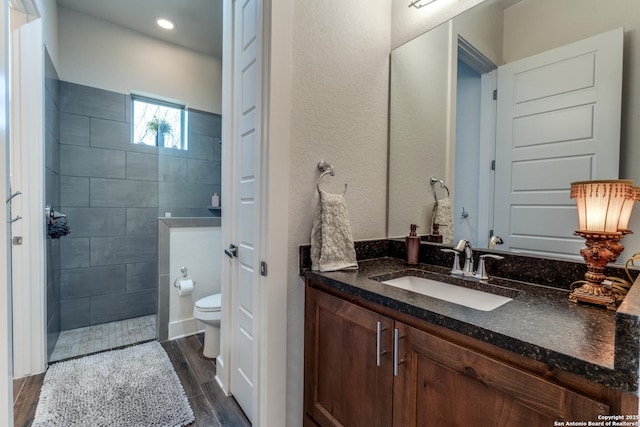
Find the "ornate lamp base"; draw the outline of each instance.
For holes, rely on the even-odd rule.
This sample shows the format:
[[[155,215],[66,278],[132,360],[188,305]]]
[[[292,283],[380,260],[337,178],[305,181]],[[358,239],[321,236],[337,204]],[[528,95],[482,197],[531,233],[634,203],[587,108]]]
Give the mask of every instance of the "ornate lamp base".
[[[581,249],[580,253],[585,260],[588,270],[585,274],[585,278],[588,283],[584,284],[579,288],[573,290],[569,297],[570,301],[575,303],[580,302],[605,306],[610,310],[616,310],[617,305],[617,301],[616,297],[611,290],[602,285],[602,281],[607,277],[604,274],[605,266],[610,262],[614,262],[618,257],[624,248],[620,243],[623,234],[619,232],[615,233],[595,233],[577,230],[574,234],[579,235],[586,238],[586,247]]]
[[[585,284],[578,288],[573,290],[569,297],[569,301],[576,303],[580,302],[606,306],[606,309],[615,311],[617,308],[617,301],[615,295],[607,288],[601,285],[596,287],[590,284]]]

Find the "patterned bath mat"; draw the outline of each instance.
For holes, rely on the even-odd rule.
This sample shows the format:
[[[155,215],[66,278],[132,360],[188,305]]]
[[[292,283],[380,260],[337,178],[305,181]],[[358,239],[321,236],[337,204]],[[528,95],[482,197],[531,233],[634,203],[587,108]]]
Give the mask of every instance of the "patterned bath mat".
[[[118,350],[111,351],[53,364],[47,369],[32,427],[75,427],[84,427],[183,427],[194,421],[194,415],[179,379],[170,360],[160,344],[155,341]]]

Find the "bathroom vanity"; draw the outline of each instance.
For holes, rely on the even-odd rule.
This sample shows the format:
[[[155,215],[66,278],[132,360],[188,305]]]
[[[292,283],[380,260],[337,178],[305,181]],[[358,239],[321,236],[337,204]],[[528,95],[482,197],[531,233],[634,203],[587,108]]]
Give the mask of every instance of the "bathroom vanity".
[[[360,270],[323,273],[305,270],[305,375],[304,426],[374,426],[470,425],[552,426],[556,422],[601,422],[619,415],[621,421],[638,422],[638,317],[640,313],[640,287],[631,291],[616,313],[595,307],[572,304],[567,299],[569,290],[492,277],[488,283],[470,282],[480,291],[508,295],[510,301],[490,311],[477,310],[388,285],[381,281],[409,275],[452,281],[446,267],[426,264],[408,268],[400,258],[387,256],[359,262]]]

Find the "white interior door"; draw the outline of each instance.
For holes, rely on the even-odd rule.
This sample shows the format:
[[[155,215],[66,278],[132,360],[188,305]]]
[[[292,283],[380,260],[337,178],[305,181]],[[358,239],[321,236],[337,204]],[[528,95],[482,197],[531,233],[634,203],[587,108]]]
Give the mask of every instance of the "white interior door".
[[[255,419],[258,391],[258,330],[255,320],[258,300],[257,287],[259,281],[260,193],[261,111],[261,78],[262,74],[261,51],[261,4],[259,0],[235,0],[234,5],[234,111],[234,155],[233,186],[235,190],[234,200],[233,239],[237,246],[237,259],[234,263],[232,278],[232,339],[230,367],[231,371],[230,390],[252,423]]]
[[[494,232],[505,241],[504,248],[514,251],[554,256],[559,254],[577,257],[584,240],[572,235],[577,226],[577,214],[574,201],[569,198],[571,181],[618,178],[622,80],[623,32],[621,28],[517,61],[498,68],[498,90],[496,152]]]

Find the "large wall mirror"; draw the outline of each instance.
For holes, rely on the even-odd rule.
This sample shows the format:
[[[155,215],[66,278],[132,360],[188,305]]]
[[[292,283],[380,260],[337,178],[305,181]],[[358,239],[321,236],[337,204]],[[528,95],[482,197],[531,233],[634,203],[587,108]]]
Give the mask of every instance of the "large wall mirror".
[[[640,180],[633,164],[640,164],[640,151],[632,142],[640,137],[640,126],[637,109],[640,105],[640,74],[636,71],[640,55],[640,7],[635,0],[485,0],[468,11],[396,48],[391,57],[390,132],[388,237],[404,236],[412,222],[419,225],[421,234],[431,234],[436,198],[441,211],[450,205],[450,223],[440,224],[440,231],[450,242],[462,238],[470,240],[474,246],[488,248],[492,231],[506,242],[499,249],[558,258],[579,258],[578,250],[585,242],[572,234],[577,225],[576,205],[569,197],[570,182],[578,180],[624,178]],[[636,253],[638,238],[631,237],[622,242]],[[640,225],[640,214],[633,214],[631,226]]]

